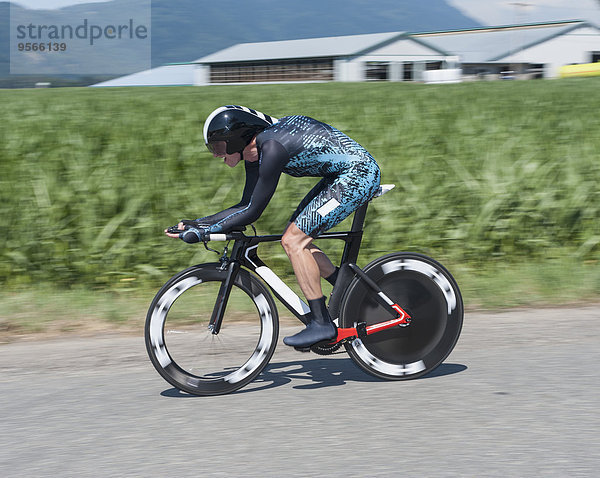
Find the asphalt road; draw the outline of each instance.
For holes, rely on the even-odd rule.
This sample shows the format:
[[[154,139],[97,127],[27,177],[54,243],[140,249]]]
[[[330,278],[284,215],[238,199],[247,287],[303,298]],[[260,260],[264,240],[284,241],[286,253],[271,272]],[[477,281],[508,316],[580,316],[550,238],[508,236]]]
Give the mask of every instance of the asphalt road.
[[[363,373],[344,355],[323,357],[295,352],[280,344],[268,369],[256,382],[237,393],[220,397],[193,397],[174,390],[155,372],[146,356],[142,337],[109,336],[45,341],[24,341],[0,345],[0,477],[87,477],[212,476],[451,477],[600,477],[600,305],[582,308],[557,310],[520,310],[501,313],[467,313],[461,339],[446,363],[424,378],[407,382],[384,382]]]

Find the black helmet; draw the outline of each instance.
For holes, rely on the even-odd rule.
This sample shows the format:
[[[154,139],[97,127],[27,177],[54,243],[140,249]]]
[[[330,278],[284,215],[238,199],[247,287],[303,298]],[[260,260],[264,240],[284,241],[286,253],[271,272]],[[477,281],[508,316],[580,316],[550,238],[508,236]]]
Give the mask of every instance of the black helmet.
[[[255,110],[240,106],[233,105],[229,105],[218,108],[211,113],[204,124],[204,138],[207,148],[214,154],[221,156],[225,154],[231,154],[242,151],[252,140],[254,136],[278,120]]]

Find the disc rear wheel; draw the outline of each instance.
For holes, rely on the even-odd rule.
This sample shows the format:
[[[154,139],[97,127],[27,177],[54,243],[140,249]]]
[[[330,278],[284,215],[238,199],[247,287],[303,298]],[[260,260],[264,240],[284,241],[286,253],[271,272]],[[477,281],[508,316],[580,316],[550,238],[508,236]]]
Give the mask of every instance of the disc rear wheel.
[[[396,380],[416,378],[430,372],[446,359],[456,344],[462,327],[463,315],[463,303],[458,286],[448,271],[436,261],[420,254],[408,253],[396,253],[377,259],[363,269],[377,284],[381,290],[411,316],[410,324],[403,327],[398,326],[366,336],[345,344],[346,349],[354,361],[365,371],[381,378]],[[365,321],[367,326],[393,318],[390,312],[376,301],[372,289],[356,278],[349,286],[342,300],[340,319],[341,327],[353,327]]]

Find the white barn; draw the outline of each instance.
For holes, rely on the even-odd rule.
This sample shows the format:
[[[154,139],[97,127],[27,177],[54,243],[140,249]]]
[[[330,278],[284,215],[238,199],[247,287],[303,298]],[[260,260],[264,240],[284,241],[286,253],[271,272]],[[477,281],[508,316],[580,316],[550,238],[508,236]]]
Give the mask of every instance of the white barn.
[[[405,32],[384,33],[282,41],[238,44],[196,60],[199,72],[197,78],[201,84],[212,84],[258,82],[295,82],[384,80],[399,81],[415,79],[415,66],[425,69],[455,68],[458,59],[455,55],[436,46],[427,44]]]
[[[515,74],[525,77],[556,78],[562,65],[600,61],[600,29],[584,20],[563,21],[433,32],[394,32],[282,41],[238,44],[185,64],[165,66],[101,83],[93,86],[184,85],[236,84],[243,83],[359,81],[457,81],[471,77],[496,78]]]
[[[497,77],[509,71],[536,77],[554,78],[558,76],[559,67],[567,64],[600,61],[600,28],[583,21],[582,20],[478,28],[474,29],[416,33],[397,32],[287,41],[239,44],[196,60],[198,67],[197,84],[212,84],[258,82],[307,81],[362,81],[377,80],[400,81],[427,81],[434,77],[441,79],[459,79],[461,70],[463,75],[489,75]],[[445,76],[443,70],[454,73]]]

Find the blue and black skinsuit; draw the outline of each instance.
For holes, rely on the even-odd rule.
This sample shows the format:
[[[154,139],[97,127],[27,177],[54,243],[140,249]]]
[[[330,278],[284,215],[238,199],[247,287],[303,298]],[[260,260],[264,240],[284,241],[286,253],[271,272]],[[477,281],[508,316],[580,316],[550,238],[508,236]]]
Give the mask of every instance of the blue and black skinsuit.
[[[338,224],[361,205],[372,198],[378,189],[380,182],[380,170],[375,160],[361,145],[331,126],[308,117],[295,115],[282,118],[255,136],[260,160],[253,162],[245,162],[246,180],[241,202],[216,214],[198,219],[198,223],[207,225],[205,233],[227,232],[237,226],[248,225],[257,220],[267,206],[276,189],[281,173],[297,177],[322,177],[321,181],[304,198],[290,219],[306,234],[314,237]]]

